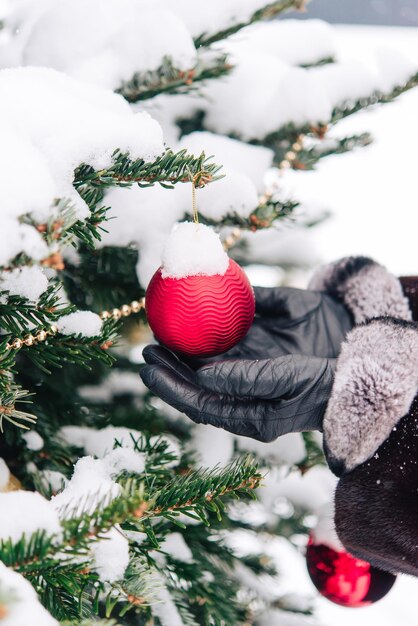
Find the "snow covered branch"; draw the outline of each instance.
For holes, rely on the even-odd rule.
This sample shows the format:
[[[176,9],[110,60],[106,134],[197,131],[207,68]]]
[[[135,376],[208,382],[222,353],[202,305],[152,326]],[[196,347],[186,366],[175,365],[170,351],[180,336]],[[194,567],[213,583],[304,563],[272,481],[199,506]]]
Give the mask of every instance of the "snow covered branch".
[[[170,58],[164,58],[161,66],[156,70],[151,70],[135,74],[130,80],[124,82],[116,91],[122,95],[128,102],[133,103],[148,99],[160,94],[170,94],[187,93],[193,90],[198,83],[206,80],[219,78],[229,73],[233,67],[225,54],[206,54],[198,54],[196,64],[188,70],[180,69],[174,65]]]
[[[236,22],[216,32],[203,32],[194,39],[196,47],[207,46],[224,39],[236,33],[243,28],[251,24],[276,17],[281,13],[292,8],[299,11],[304,11],[306,5],[308,0],[277,0],[255,10],[252,14],[243,17],[236,15]],[[252,5],[259,5],[264,3],[256,2]]]
[[[196,187],[203,186],[210,182],[219,178],[218,173],[221,167],[210,162],[203,151],[198,158],[190,154],[185,150],[181,150],[176,153],[167,149],[164,154],[151,162],[142,159],[132,160],[129,154],[118,152],[114,153],[112,165],[104,169],[97,170],[87,165],[82,165],[76,169],[73,183],[75,188],[87,201],[91,200],[89,194],[90,188],[99,188],[104,189],[115,186],[126,187],[135,184],[141,187],[148,187],[159,182],[163,186],[172,186],[177,183],[194,181]],[[95,196],[94,202],[98,202]]]

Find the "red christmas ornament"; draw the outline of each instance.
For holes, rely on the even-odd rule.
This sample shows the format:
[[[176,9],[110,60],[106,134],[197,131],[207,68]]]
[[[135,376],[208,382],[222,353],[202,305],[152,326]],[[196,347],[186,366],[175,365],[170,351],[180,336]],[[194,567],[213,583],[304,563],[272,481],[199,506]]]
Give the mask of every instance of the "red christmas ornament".
[[[185,355],[207,357],[225,352],[242,339],[248,331],[253,321],[255,310],[255,300],[253,290],[246,275],[237,263],[230,259],[225,274],[204,275],[200,274],[179,278],[163,277],[160,269],[156,271],[149,284],[146,294],[146,312],[149,324],[159,342],[177,352]]]
[[[388,593],[396,580],[396,576],[373,567],[370,563],[356,558],[344,550],[336,550],[324,544],[317,544],[311,537],[308,543],[306,556],[308,572],[313,583],[320,593],[329,600],[337,604],[350,608],[365,607],[378,601]]]

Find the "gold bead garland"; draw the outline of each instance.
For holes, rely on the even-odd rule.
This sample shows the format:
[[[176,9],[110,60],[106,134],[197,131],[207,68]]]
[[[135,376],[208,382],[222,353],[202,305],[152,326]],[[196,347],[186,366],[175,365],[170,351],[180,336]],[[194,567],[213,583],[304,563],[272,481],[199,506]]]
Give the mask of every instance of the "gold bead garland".
[[[29,347],[46,341],[48,337],[56,335],[58,329],[56,325],[52,325],[47,329],[42,329],[33,334],[29,334],[21,338],[16,338],[6,344],[6,349],[18,351],[24,346]],[[125,318],[135,313],[138,313],[145,308],[145,296],[140,300],[134,300],[127,304],[122,304],[119,308],[115,307],[110,310],[105,310],[99,313],[100,318],[104,321],[111,319],[118,321],[123,317]],[[240,228],[234,228],[225,240],[224,245],[225,249],[232,247],[240,238],[242,234]]]
[[[47,329],[38,330],[35,334],[29,334],[22,338],[16,338],[6,344],[6,349],[18,351],[25,346],[29,347],[45,341],[48,337],[53,336],[59,331],[56,325],[52,325]],[[134,300],[129,305],[124,303],[121,307],[103,311],[99,315],[103,321],[110,319],[118,320],[122,317],[127,317],[134,313],[140,312],[145,307],[145,298],[138,301]]]
[[[282,170],[291,168],[294,164],[298,156],[298,153],[302,150],[303,146],[303,139],[304,137],[301,133],[296,139],[289,150],[285,153],[284,157],[277,167]]]
[[[111,319],[118,320],[122,317],[128,317],[133,313],[137,313],[144,309],[145,305],[145,298],[138,301],[134,300],[129,304],[124,304],[120,307],[109,310],[102,311],[99,315],[102,320],[106,320]]]
[[[10,342],[6,344],[6,348],[10,350],[20,350],[24,346],[30,347],[38,343],[44,342],[49,336],[54,336],[58,331],[57,326],[51,325],[48,330],[43,329],[38,331],[34,334],[29,334],[22,338],[15,338]]]
[[[242,235],[242,231],[238,228],[234,228],[231,232],[225,239],[223,245],[225,250],[227,250],[237,243],[241,237]]]

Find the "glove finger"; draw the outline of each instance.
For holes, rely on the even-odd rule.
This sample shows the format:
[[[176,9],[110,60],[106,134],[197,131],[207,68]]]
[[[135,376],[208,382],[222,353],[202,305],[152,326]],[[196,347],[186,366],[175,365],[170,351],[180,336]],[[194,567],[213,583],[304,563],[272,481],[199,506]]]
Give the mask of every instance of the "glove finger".
[[[143,356],[147,364],[162,366],[175,372],[181,377],[186,380],[191,381],[195,381],[195,372],[185,363],[178,358],[173,352],[162,346],[150,344],[143,349]]]
[[[265,442],[269,442],[284,434],[294,431],[294,417],[293,412],[285,412],[281,415],[274,403],[267,402],[260,400],[234,398],[230,396],[213,393],[179,377],[174,371],[155,365],[147,365],[139,372],[145,385],[158,396],[173,407],[189,416],[196,423],[209,424],[226,430],[236,435],[247,436]]]
[[[192,381],[185,380],[176,371],[157,365],[147,365],[141,369],[140,374],[145,385],[154,393],[170,405],[185,413],[197,422],[212,423],[212,418],[216,420],[223,417],[228,418],[234,415],[236,407],[233,397],[221,396],[200,387]]]
[[[300,367],[299,358],[292,355],[288,355],[274,359],[254,360],[228,360],[205,366],[197,371],[197,380],[204,388],[209,389],[217,393],[235,396],[264,399],[283,398],[293,392]],[[302,356],[303,361],[307,359]]]
[[[264,316],[279,317],[282,319],[292,320],[301,318],[317,308],[321,302],[321,296],[318,292],[288,287],[268,288],[258,287],[254,287],[256,303],[256,313]]]
[[[226,425],[229,422],[238,422],[242,420],[251,421],[252,417],[261,412],[261,404],[257,406],[250,402],[236,402],[234,397],[222,396],[201,388],[192,382],[183,380],[175,371],[157,365],[147,365],[141,369],[140,375],[144,383],[149,389],[163,400],[178,410],[185,413],[196,422],[208,424],[229,429]]]

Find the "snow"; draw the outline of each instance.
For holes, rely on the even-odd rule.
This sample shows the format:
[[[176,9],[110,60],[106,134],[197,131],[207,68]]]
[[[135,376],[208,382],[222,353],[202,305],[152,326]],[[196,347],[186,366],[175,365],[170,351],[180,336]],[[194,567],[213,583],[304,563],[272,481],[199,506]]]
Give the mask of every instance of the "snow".
[[[192,222],[185,222],[180,224],[175,228],[166,241],[162,256],[162,278],[180,278],[197,275],[224,275],[228,267],[229,259],[222,245],[219,235],[211,228],[202,224],[196,224]]]
[[[37,161],[35,172],[40,171],[41,164],[45,163],[50,176],[42,169],[44,181],[40,196],[35,185],[36,199],[34,203],[48,215],[47,196],[51,205],[54,197],[69,197],[77,208],[79,217],[85,217],[88,213],[87,207],[72,187],[73,171],[79,165],[84,162],[99,170],[112,164],[112,154],[115,149],[130,153],[133,159],[140,158],[150,162],[164,150],[161,128],[146,112],[134,113],[123,98],[109,91],[79,82],[54,70],[40,67],[11,68],[0,71],[0,120],[11,129],[12,135],[6,138],[7,144],[1,146],[6,154],[10,148],[12,154],[16,153],[13,143],[17,132],[24,140],[20,150],[28,166]],[[27,185],[14,185],[13,216],[28,213],[29,190]],[[17,179],[16,165],[11,161],[1,175],[8,176],[11,167],[11,175]],[[11,192],[6,184],[5,196],[0,195],[0,205],[6,204]],[[26,149],[28,141],[33,147],[32,151]]]
[[[206,131],[196,131],[183,137],[177,144],[177,149],[187,148],[190,153],[199,154],[203,150],[207,157],[214,155],[214,160],[222,165],[222,174],[226,174],[226,179],[231,172],[239,172],[250,178],[256,187],[258,192],[264,191],[264,177],[266,170],[272,166],[274,155],[272,150],[263,146],[259,146],[251,145],[241,141],[219,135]],[[208,187],[217,187],[219,183],[213,184]]]
[[[1,190],[2,210],[6,215],[15,216],[31,212],[44,211],[50,203],[56,192],[54,179],[43,154],[31,141],[18,131],[8,127],[2,121],[1,125],[2,147],[0,154]],[[22,172],[25,172],[25,185],[22,185]]]
[[[10,471],[6,463],[3,458],[0,457],[0,492],[4,491],[8,484],[10,477]]]
[[[318,465],[310,469],[302,475],[299,471],[293,471],[285,477],[278,475],[275,471],[270,471],[265,478],[262,485],[257,493],[261,501],[267,508],[271,508],[277,498],[286,498],[293,504],[308,511],[315,511],[322,506],[328,505],[333,496],[336,484],[336,478],[327,467]]]
[[[75,465],[73,474],[70,480],[62,492],[52,498],[51,503],[61,518],[67,518],[76,517],[84,513],[92,513],[99,508],[103,507],[119,496],[121,490],[120,486],[111,479],[111,475],[109,470],[104,461],[88,456],[79,459]]]
[[[230,27],[238,23],[246,23],[256,11],[266,6],[266,0],[227,0],[211,0],[210,4],[200,0],[176,0],[176,3],[169,0],[164,0],[165,5],[169,7],[185,22],[193,37],[197,37],[204,33],[212,34]]]
[[[189,563],[193,562],[193,555],[184,538],[182,534],[178,532],[174,532],[167,535],[162,543],[161,542],[160,549],[161,551],[166,553],[173,558],[184,562]]]
[[[290,193],[294,191],[304,204],[321,199],[322,207],[331,211],[331,217],[322,224],[300,236],[299,244],[295,246],[293,256],[309,248],[317,258],[316,263],[328,262],[350,254],[371,256],[398,275],[417,275],[416,248],[416,234],[418,227],[418,218],[415,206],[416,189],[415,182],[415,146],[418,140],[418,135],[414,121],[418,104],[418,91],[415,89],[405,94],[393,103],[363,112],[339,122],[330,134],[336,138],[370,130],[374,140],[370,146],[342,155],[329,157],[320,162],[314,172],[286,172],[282,179]],[[345,57],[354,54],[365,60],[371,56],[371,49],[389,44],[407,56],[418,59],[417,30],[405,28],[357,27],[339,26],[337,31],[340,48]]]
[[[102,321],[99,315],[89,311],[77,311],[61,317],[56,323],[59,333],[66,335],[81,335],[84,337],[94,337],[100,335],[102,327]]]
[[[213,81],[202,88],[207,100],[207,105],[202,105],[206,112],[205,125],[211,131],[226,135],[233,134],[245,139],[261,138],[279,128],[287,117],[282,110],[286,100],[280,101],[280,83],[288,72],[301,70],[293,70],[285,63],[270,55],[255,51],[248,52],[241,51],[237,60],[238,64],[228,76],[219,81]],[[288,121],[291,116],[290,110],[287,115]],[[239,108],[235,105],[239,101]]]
[[[197,454],[197,464],[203,467],[213,467],[218,464],[222,466],[227,464],[231,461],[234,451],[234,437],[228,432],[210,425],[200,425],[198,424],[193,427],[190,441],[188,446],[190,450]]]
[[[252,285],[268,287],[277,287],[282,284],[285,274],[285,273],[280,267],[267,267],[261,264],[253,263],[245,267],[245,272],[249,280]]]
[[[79,388],[78,393],[84,399],[95,402],[109,402],[116,396],[128,394],[137,397],[141,397],[148,391],[137,373],[126,371],[112,370],[102,384],[98,385],[86,385]]]
[[[179,184],[173,189],[168,190],[158,186],[142,189],[135,187],[130,189],[116,188],[111,190],[106,194],[105,203],[112,208],[108,215],[115,218],[106,223],[107,233],[103,234],[102,241],[98,246],[122,246],[134,244],[139,248],[140,253],[137,271],[141,285],[146,286],[150,279],[161,263],[161,255],[165,239],[169,234],[174,223],[182,218],[186,211],[190,211],[191,205],[191,186],[186,184]]]
[[[190,34],[184,23],[172,11],[156,2],[152,6],[145,0],[88,0],[61,0],[47,3],[44,9],[25,34],[23,43],[16,36],[16,45],[22,47],[20,64],[51,67],[87,81],[112,89],[119,87],[123,81],[129,80],[137,72],[155,70],[161,66],[164,57],[170,57],[175,67],[186,70],[194,66],[196,61],[196,51]]]
[[[317,544],[326,545],[337,551],[345,550],[337,535],[334,522],[334,509],[333,502],[330,502],[323,505],[317,509],[316,513],[318,517],[317,522],[311,533],[312,537]]]
[[[367,148],[325,159],[318,166],[315,172],[308,172],[296,177],[287,171],[283,178],[291,177],[293,189],[304,202],[321,199],[323,207],[332,210],[331,218],[319,226],[307,231],[305,237],[307,243],[325,263],[346,255],[355,254],[371,256],[398,275],[417,275],[416,236],[418,229],[418,215],[416,209],[416,147],[418,140],[418,130],[415,122],[418,103],[418,89],[405,94],[393,103],[363,112],[340,122],[332,131],[332,136],[341,136],[370,131],[375,141]],[[409,58],[418,59],[418,30],[413,28],[400,28],[337,26],[337,35],[341,56],[345,58],[354,56],[364,61],[370,57],[372,49],[389,45]],[[418,589],[417,579],[401,575],[391,592],[380,602],[355,613],[361,626],[392,626],[397,623],[407,626],[416,626],[415,600]],[[318,598],[316,606],[316,617],[323,626],[352,626],[353,612],[329,603],[326,599]],[[304,250],[302,242],[298,250]],[[295,580],[295,588],[300,582]]]
[[[125,571],[129,563],[129,543],[119,526],[115,526],[105,533],[96,541],[92,545],[91,551],[93,560],[92,567],[99,575],[101,581],[112,583],[122,579]]]
[[[280,226],[269,229],[261,230],[254,232],[244,232],[241,238],[245,245],[245,260],[261,264],[265,263],[271,265],[304,267],[308,268],[318,264],[321,258],[321,253],[312,237],[311,232],[304,228]],[[299,198],[299,187],[293,184],[295,196]],[[234,251],[234,255],[239,257],[239,251]],[[306,277],[303,286],[306,287]],[[342,255],[338,254],[333,260]],[[254,284],[262,284],[258,282]]]
[[[5,611],[5,616],[2,612],[1,620],[2,626],[37,626],[59,626],[57,621],[49,614],[39,601],[37,593],[30,583],[22,576],[0,562],[0,595],[2,599],[1,606]]]
[[[6,493],[0,493],[0,539],[5,540],[10,538],[14,544],[21,539],[24,534],[27,538],[38,530],[43,530],[49,535],[61,535],[61,528],[58,515],[48,500],[43,497],[39,493],[26,491],[14,491]]]
[[[12,295],[20,296],[35,304],[46,290],[48,286],[48,280],[43,270],[37,266],[29,266],[27,267],[17,268],[10,271],[4,271],[0,273],[0,291],[5,291]],[[4,296],[0,297],[3,301]]]
[[[137,396],[143,396],[148,390],[137,373],[126,371],[121,371],[115,370],[110,372],[110,373],[106,380],[106,386],[111,390],[113,395],[131,394]]]
[[[18,254],[24,253],[30,258],[36,261],[39,261],[48,256],[48,247],[41,237],[40,233],[30,226],[26,224],[21,224],[15,219],[0,214],[0,266],[8,265]],[[3,198],[0,192],[0,206],[3,206]],[[7,167],[4,171],[7,177]],[[1,176],[1,181],[3,180],[3,176]]]
[[[250,47],[256,50],[270,54],[293,66],[313,64],[323,59],[336,56],[337,51],[335,36],[335,32],[332,26],[322,20],[314,19],[303,21],[292,19],[274,20],[269,22],[257,23],[240,31],[227,41],[229,50],[234,50],[234,47]]]
[[[205,126],[210,130],[223,134],[232,134],[247,140],[261,138],[290,123],[297,125],[327,123],[335,107],[370,95],[377,90],[391,90],[394,86],[403,84],[416,72],[418,65],[417,61],[398,51],[379,46],[370,53],[366,59],[355,53],[337,55],[337,62],[307,69],[293,66],[293,61],[280,52],[280,35],[276,35],[276,29],[288,28],[287,21],[251,28],[236,36],[226,45],[236,65],[230,75],[221,81],[213,81],[203,88],[207,99],[202,108],[206,111]],[[309,30],[310,23],[299,23],[297,28]],[[309,57],[307,46],[302,44],[299,51]],[[299,50],[299,46],[289,46],[290,50]],[[254,31],[255,45],[251,42]],[[306,40],[311,40],[308,33]]]
[[[307,617],[300,614],[294,614],[278,609],[271,609],[262,614],[258,621],[258,626],[317,626],[317,622],[315,618]]]
[[[32,451],[38,451],[42,449],[44,445],[44,441],[42,437],[35,431],[31,430],[32,431],[25,432],[22,436],[25,442],[28,449]]]
[[[139,281],[145,288],[161,263],[161,257],[165,241],[175,223],[182,219],[186,213],[192,214],[191,184],[184,183],[169,190],[158,187],[143,189],[135,187],[128,189],[116,188],[107,192],[105,202],[110,206],[109,217],[114,217],[106,225],[107,232],[103,234],[99,247],[133,245],[139,249],[137,272]],[[216,160],[223,164],[228,163],[229,167],[222,170],[225,174],[224,178],[196,191],[197,207],[200,215],[216,220],[235,213],[245,218],[259,205],[257,190],[263,188],[263,169],[270,166],[272,161],[272,152],[264,148],[256,147],[205,132],[188,135],[174,149],[188,148],[189,152],[199,154],[204,148],[207,155],[216,154]],[[237,162],[234,170],[233,163],[236,158]]]
[[[154,616],[158,618],[162,626],[185,626],[183,621],[170,593],[167,587],[164,577],[161,573],[156,572],[155,576],[156,584],[154,594],[156,601],[151,606],[151,611]]]
[[[51,489],[53,494],[55,494],[61,491],[65,488],[68,483],[67,478],[61,472],[53,470],[46,469],[39,471],[39,476],[42,482],[46,487],[46,488]]]
[[[228,215],[232,216],[235,214],[244,219],[248,217],[258,206],[259,202],[256,188],[252,181],[245,174],[230,171],[226,177],[197,191],[197,207],[200,214],[214,220],[220,221]]]
[[[138,456],[138,460],[134,461],[134,457],[130,454],[123,455],[117,451],[121,448],[124,450],[134,450],[136,444],[142,440],[142,433],[134,429],[129,429],[125,427],[120,427],[108,426],[100,430],[87,427],[73,426],[64,426],[59,430],[59,435],[67,444],[82,448],[90,455],[94,455],[106,461],[106,455],[109,455],[110,461],[118,459],[127,465],[123,468],[127,471],[141,472],[140,467],[144,459],[144,453],[134,451],[134,454]],[[150,444],[153,445],[159,440],[167,445],[166,452],[173,455],[174,459],[165,464],[166,467],[173,467],[178,464],[181,453],[178,442],[171,436],[155,436],[150,438]],[[119,447],[113,450],[116,442]]]
[[[140,474],[145,471],[145,454],[139,453],[129,448],[125,448],[117,448],[103,457],[103,461],[108,469],[111,476],[117,476],[124,472]]]
[[[237,436],[236,438],[239,450],[254,453],[261,459],[276,465],[281,464],[292,465],[302,461],[306,455],[306,450],[302,435],[299,433],[291,433],[281,437],[269,443],[265,443],[246,437]]]
[[[87,454],[96,456],[102,458],[113,450],[116,443],[123,448],[134,448],[136,442],[141,440],[142,436],[141,432],[133,429],[129,429],[125,427],[118,427],[108,426],[99,430],[82,426],[65,426],[60,429],[59,433],[61,437],[67,444],[82,448],[86,451]]]
[[[172,460],[165,463],[164,466],[167,468],[172,468],[178,465],[180,461],[181,453],[181,449],[179,444],[177,440],[174,436],[170,435],[159,435],[150,438],[150,444],[154,446],[157,442],[161,442],[166,444],[166,454],[169,454],[173,456]]]

